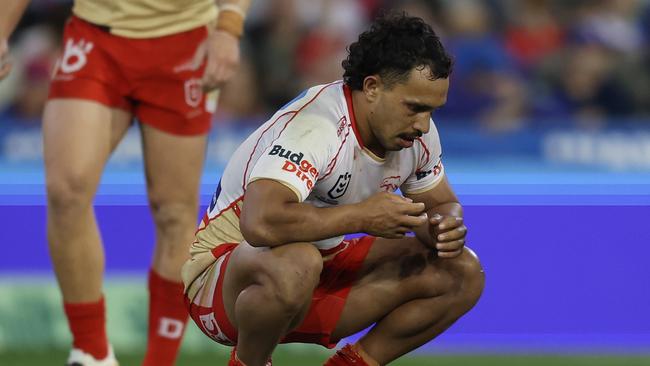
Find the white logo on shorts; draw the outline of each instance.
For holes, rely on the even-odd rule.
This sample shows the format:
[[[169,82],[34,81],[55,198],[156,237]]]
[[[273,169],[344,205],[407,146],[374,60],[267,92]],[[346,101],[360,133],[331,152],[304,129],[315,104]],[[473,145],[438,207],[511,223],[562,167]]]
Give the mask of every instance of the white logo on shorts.
[[[68,39],[66,43],[63,55],[59,66],[63,73],[71,73],[80,70],[87,62],[87,54],[90,53],[94,46],[92,42],[87,42],[81,38],[76,44],[73,39]]]
[[[191,78],[193,79],[186,80],[184,85],[185,99],[186,103],[190,106],[195,108],[199,106],[203,95],[202,84],[201,79],[197,78]]]
[[[165,338],[174,339],[179,339],[182,335],[184,326],[184,322],[173,318],[161,317],[158,330],[158,335]]]
[[[234,344],[221,330],[218,325],[215,318],[214,313],[208,313],[210,314],[200,315],[199,318],[207,334],[213,339],[221,344],[230,345]]]

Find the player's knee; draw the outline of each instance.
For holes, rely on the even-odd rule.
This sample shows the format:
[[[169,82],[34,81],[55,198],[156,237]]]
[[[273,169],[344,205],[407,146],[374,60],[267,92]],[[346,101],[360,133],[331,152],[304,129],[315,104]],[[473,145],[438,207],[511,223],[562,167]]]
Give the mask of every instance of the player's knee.
[[[317,249],[310,244],[290,244],[296,247],[292,254],[276,264],[275,268],[269,272],[270,282],[277,301],[285,308],[288,313],[295,313],[301,310],[304,306],[310,302],[314,289],[318,283],[322,269],[322,258]]]
[[[94,187],[90,179],[82,175],[68,174],[69,175],[54,177],[48,177],[46,187],[49,208],[59,214],[63,214],[68,211],[72,211],[89,207],[92,203]]]
[[[195,203],[185,202],[170,202],[170,201],[155,197],[150,197],[150,205],[153,218],[158,230],[165,235],[173,235],[173,232],[187,230],[187,228],[193,226],[196,216],[197,209]]]
[[[468,310],[474,306],[481,296],[484,286],[485,278],[483,269],[478,258],[474,252],[468,248],[464,248],[463,253],[454,260],[453,276],[455,283],[455,294],[461,305]]]

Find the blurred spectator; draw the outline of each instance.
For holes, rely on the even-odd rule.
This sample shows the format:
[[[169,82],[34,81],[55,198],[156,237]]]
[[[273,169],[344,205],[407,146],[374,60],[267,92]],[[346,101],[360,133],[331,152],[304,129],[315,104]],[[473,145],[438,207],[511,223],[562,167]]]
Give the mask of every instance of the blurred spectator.
[[[432,26],[438,35],[442,38],[444,35],[445,29],[439,25],[441,25],[440,19],[442,14],[442,7],[440,1],[424,0],[394,0],[386,3],[387,7],[405,12],[413,16],[416,16],[421,18],[427,23]]]
[[[1,112],[0,119],[6,123],[21,127],[39,126],[44,106],[48,96],[50,76],[58,53],[58,43],[56,33],[50,28],[46,26],[34,26],[22,32],[17,45],[15,53],[18,77],[13,96],[9,103]]]
[[[443,41],[454,58],[454,70],[451,76],[452,83],[450,89],[447,105],[441,109],[440,114],[449,118],[472,119],[477,120],[492,130],[509,130],[518,126],[524,116],[526,99],[525,89],[514,66],[514,62],[505,49],[502,38],[492,30],[493,21],[490,10],[483,2],[474,0],[459,0],[447,3],[444,15],[447,28],[447,39]]]
[[[263,16],[257,22],[250,25],[248,31],[250,44],[253,48],[252,58],[258,71],[259,79],[258,83],[262,90],[262,96],[267,109],[273,109],[291,99],[300,91],[300,82],[296,77],[294,72],[295,68],[294,60],[295,50],[304,31],[296,7],[296,0],[273,0],[265,3],[262,12]]]
[[[333,33],[329,33],[323,28],[313,30],[302,39],[296,51],[297,71],[301,81],[301,90],[310,86],[341,79],[343,71],[341,66],[341,62],[346,56],[346,48],[347,42],[341,37]]]
[[[246,127],[256,127],[265,121],[268,117],[260,99],[260,89],[258,85],[258,78],[254,66],[248,57],[243,56],[240,62],[240,66],[236,74],[225,87],[221,90],[218,103],[219,107],[213,117],[213,121],[222,125],[234,125]]]
[[[583,124],[600,124],[606,117],[630,115],[633,109],[631,98],[617,77],[616,58],[612,53],[601,45],[588,43],[575,45],[569,48],[559,64],[559,74],[552,80],[555,84],[557,96],[559,100],[558,108],[569,117],[573,117]]]
[[[558,117],[569,117],[577,120],[579,124],[595,127],[604,125],[606,119],[635,116],[639,113],[647,83],[648,71],[642,67],[642,44],[645,38],[641,30],[641,23],[636,14],[640,9],[639,1],[623,0],[600,0],[578,3],[572,8],[573,16],[568,32],[568,43],[556,57],[549,57],[546,61],[545,69],[539,77],[550,86],[555,102],[551,115]]]
[[[575,26],[574,32],[576,37],[582,40],[596,42],[608,48],[626,55],[637,55],[647,36],[643,31],[641,20],[642,11],[642,3],[638,0],[596,0],[582,3],[577,10],[578,17]]]
[[[520,0],[518,1],[510,1],[511,6],[507,7],[510,11],[509,17],[510,21],[505,30],[505,41],[507,49],[522,69],[526,70],[537,65],[542,59],[558,51],[564,45],[564,31],[558,21],[552,14],[553,10],[549,0]]]
[[[324,83],[341,78],[341,61],[345,55],[345,47],[372,16],[386,8],[399,9],[420,17],[433,26],[454,57],[455,65],[447,106],[440,110],[437,118],[479,125],[494,131],[506,131],[547,118],[576,118],[593,127],[602,121],[630,117],[649,117],[650,107],[650,0],[387,0],[269,0],[255,2],[247,26],[247,43],[250,61],[243,66],[237,78],[223,92],[221,99],[223,118],[234,123],[260,123],[269,110],[274,110],[296,96],[307,85]],[[23,122],[39,114],[46,85],[44,75],[51,62],[51,49],[26,57],[17,53],[18,65],[23,65],[26,72],[20,82],[4,81],[0,98],[5,100],[9,87],[11,108],[4,108],[4,123],[9,115]],[[60,28],[70,6],[67,0],[35,0],[20,27],[24,35],[32,25],[45,23]]]
[[[642,55],[642,59],[640,67],[641,70],[645,70],[645,73],[639,82],[640,87],[637,94],[641,96],[640,100],[638,104],[641,107],[639,112],[643,115],[650,115],[650,35],[650,10],[650,4],[647,4],[642,12],[643,14],[641,18],[642,32],[646,35],[645,39],[645,43],[641,51]]]
[[[249,24],[250,40],[254,50],[252,57],[259,71],[260,81],[263,88],[263,98],[267,103],[267,108],[272,110],[278,108],[296,95],[307,85],[329,82],[341,78],[342,72],[340,64],[345,51],[345,47],[367,22],[367,13],[371,11],[372,2],[365,4],[357,1],[339,0],[317,0],[308,2],[295,0],[273,0],[257,5],[262,8],[257,10],[257,14],[263,14],[255,23]]]

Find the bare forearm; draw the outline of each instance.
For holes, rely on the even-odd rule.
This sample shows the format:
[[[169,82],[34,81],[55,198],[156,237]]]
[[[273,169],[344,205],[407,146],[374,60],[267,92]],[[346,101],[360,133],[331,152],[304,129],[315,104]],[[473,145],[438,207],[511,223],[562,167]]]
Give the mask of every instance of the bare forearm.
[[[6,2],[4,11],[0,12],[0,39],[8,39],[12,33],[25,10],[28,4],[29,4],[29,0],[15,0]]]
[[[312,242],[342,235],[364,231],[361,216],[362,212],[359,205],[355,204],[324,208],[320,208],[304,203],[287,203],[281,213],[270,215],[264,220],[264,224],[248,233],[244,232],[244,236],[250,244],[258,246],[275,246],[297,242]]]
[[[449,203],[444,203],[436,206],[427,211],[430,217],[433,213],[433,215],[438,214],[445,216],[463,217],[463,208],[461,204],[457,202],[447,202]]]

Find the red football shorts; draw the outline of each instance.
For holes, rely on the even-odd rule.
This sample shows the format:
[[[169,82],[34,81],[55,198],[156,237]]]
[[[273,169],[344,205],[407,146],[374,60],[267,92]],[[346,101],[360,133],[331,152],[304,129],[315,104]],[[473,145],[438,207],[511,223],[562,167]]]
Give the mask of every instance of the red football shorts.
[[[127,38],[113,35],[106,28],[92,24],[74,16],[66,24],[63,37],[63,53],[56,66],[50,89],[49,99],[64,98],[76,98],[96,101],[109,107],[122,109],[132,113],[139,121],[170,133],[180,135],[196,135],[208,132],[215,101],[202,92],[201,81],[205,65],[193,70],[191,63],[197,48],[207,35],[207,27],[199,27],[185,32],[156,38],[140,39]]]
[[[368,236],[347,240],[337,247],[338,251],[334,257],[324,262],[319,283],[313,294],[311,306],[303,322],[283,339],[280,343],[310,343],[319,344],[329,348],[335,347],[339,339],[332,339],[331,335],[334,330],[343,310],[347,297],[367,255],[376,237]],[[185,301],[191,317],[203,332],[218,343],[231,346],[237,344],[237,331],[227,318],[222,298],[223,278],[231,253],[237,245],[233,244],[223,244],[213,249],[212,253],[217,260],[214,265],[214,274],[216,281],[208,280],[205,285],[217,282],[213,287],[202,291],[210,291],[212,298],[212,307],[204,307],[196,304],[186,297]],[[323,251],[323,255],[330,254]]]

